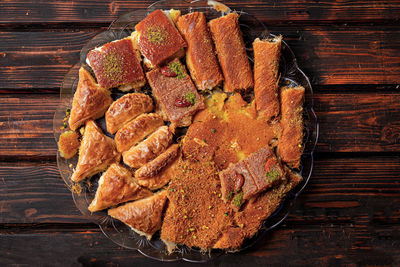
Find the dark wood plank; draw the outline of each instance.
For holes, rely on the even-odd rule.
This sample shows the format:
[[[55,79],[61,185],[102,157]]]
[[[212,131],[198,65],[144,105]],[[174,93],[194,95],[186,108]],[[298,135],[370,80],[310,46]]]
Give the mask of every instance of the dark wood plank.
[[[400,9],[400,1],[367,1],[363,0],[351,1],[303,1],[286,0],[282,1],[236,1],[221,1],[234,9],[246,11],[265,21],[313,22],[350,21],[369,21],[394,20],[399,19]],[[99,2],[94,0],[84,1],[80,0],[71,2],[66,0],[33,2],[21,0],[4,1],[0,5],[0,23],[16,23],[81,22],[92,23],[101,22],[110,22],[125,12],[129,12],[138,8],[145,8],[155,1],[112,1],[108,0]]]
[[[400,26],[384,26],[372,28],[368,26],[357,27],[353,26],[336,27],[328,26],[276,26],[270,28],[271,32],[283,35],[293,49],[299,61],[300,66],[310,78],[314,85],[351,84],[400,84],[400,61],[398,55],[400,48]],[[72,65],[78,62],[79,52],[83,45],[102,29],[88,29],[76,31],[0,32],[0,37],[8,42],[0,42],[0,65],[4,67],[0,68],[0,91],[10,90],[33,91],[40,89],[58,89],[65,74]]]
[[[344,223],[375,227],[381,225],[400,223],[400,157],[389,157],[335,158],[319,158],[317,155],[313,175],[307,188],[297,201],[296,205],[287,220],[288,225],[318,225],[322,223]],[[70,193],[60,177],[55,163],[9,162],[0,163],[0,205],[1,209],[0,225],[12,225],[47,224],[88,223],[75,207]]]
[[[391,94],[377,93],[360,93],[356,94],[346,93],[340,94],[316,94],[314,104],[320,124],[320,136],[316,151],[323,152],[394,152],[400,151],[400,94],[396,93]]]
[[[94,36],[97,32],[89,31],[65,32],[28,32],[0,33],[0,37],[9,40],[0,45],[0,65],[3,66],[0,71],[0,88],[19,88],[23,90],[34,88],[45,89],[52,88],[58,90],[65,74],[71,67],[79,61],[79,52],[86,42]]]
[[[54,113],[59,102],[59,97],[56,93],[49,95],[3,95],[0,99],[0,156],[42,157],[46,158],[50,157],[54,159],[57,151],[56,142],[53,133],[53,121]]]
[[[316,151],[321,152],[400,152],[400,93],[383,94],[369,93],[359,93],[355,94],[345,93],[338,93],[334,94],[319,94],[315,96],[315,109],[319,118],[320,126],[320,136]],[[15,158],[29,158],[55,159],[57,147],[53,134],[53,117],[60,97],[56,94],[48,94],[42,95],[34,94],[26,95],[20,94],[4,95],[0,100],[0,158],[11,156]]]
[[[288,222],[265,236],[251,249],[240,253],[223,255],[215,260],[208,263],[207,266],[254,266],[267,264],[271,265],[336,266],[342,265],[351,266],[396,266],[400,263],[399,224],[374,225],[356,224],[349,222],[323,223],[306,225]],[[0,248],[2,252],[2,263],[6,265],[18,264],[63,266],[81,265],[88,266],[131,266],[133,261],[138,266],[153,266],[156,262],[145,257],[134,251],[119,247],[106,238],[99,230],[93,230],[38,231],[34,233],[16,234],[11,234],[4,232],[0,235],[1,239]],[[183,262],[164,264],[172,266],[189,265]]]
[[[66,187],[58,171],[56,163],[9,163],[0,163],[0,223],[5,223],[10,224],[17,223],[21,224],[38,223],[60,223],[64,222],[73,223],[85,223],[89,222],[85,218],[75,206],[72,199],[72,194]]]

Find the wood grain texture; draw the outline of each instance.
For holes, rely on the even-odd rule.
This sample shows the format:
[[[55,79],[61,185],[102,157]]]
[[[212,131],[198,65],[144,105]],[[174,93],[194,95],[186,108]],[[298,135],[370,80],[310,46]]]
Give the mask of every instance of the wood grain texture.
[[[63,222],[74,223],[83,223],[88,222],[85,218],[75,206],[72,199],[72,195],[65,185],[58,171],[56,163],[42,163],[38,164],[30,163],[0,163],[0,223],[6,223],[10,224],[17,223],[21,224],[40,223],[59,223]]]
[[[317,151],[324,152],[386,152],[395,152],[399,151],[400,145],[400,94],[395,93],[391,94],[377,93],[362,93],[356,94],[345,93],[341,94],[316,94],[314,103],[320,125],[320,139],[317,147]]]
[[[375,264],[394,265],[400,264],[399,244],[400,222],[400,157],[356,158],[321,159],[317,157],[313,177],[283,225],[263,238],[256,247],[240,254],[222,256],[210,264],[221,265],[261,264],[267,262],[271,264],[315,265],[320,266],[347,264],[362,266]],[[0,163],[0,170],[0,193],[2,208],[0,227],[2,263],[7,265],[14,263],[36,265],[104,265],[112,263],[124,266],[133,261],[141,266],[154,263],[135,252],[119,247],[106,238],[94,225],[85,227],[76,224],[74,229],[68,225],[84,221],[73,206],[72,199],[61,179],[54,163]],[[58,224],[57,228],[40,227],[43,223]],[[29,223],[34,223],[33,228],[28,228]]]
[[[233,9],[238,10],[245,10],[265,21],[313,22],[348,21],[366,21],[395,20],[400,18],[400,1],[370,1],[366,0],[346,1],[296,1],[292,0],[276,1],[236,1],[220,1]],[[88,23],[105,22],[110,22],[122,14],[140,8],[145,8],[155,1],[110,1],[81,0],[69,1],[65,0],[32,2],[24,0],[11,0],[0,3],[0,23],[37,23],[84,22]]]
[[[320,136],[316,152],[400,152],[400,93],[383,94],[369,93],[360,93],[356,94],[346,93],[338,93],[336,94],[319,94],[315,96],[314,104],[320,124]],[[57,149],[52,129],[54,112],[57,107],[59,99],[58,94],[33,94],[29,95],[15,94],[13,95],[4,95],[0,100],[0,158],[11,156],[15,158],[22,158],[29,159],[33,157],[45,159],[55,159]]]
[[[400,84],[400,59],[397,54],[400,49],[400,26],[385,26],[372,28],[368,26],[344,26],[340,27],[324,26],[270,26],[270,32],[277,34],[282,34],[289,45],[294,51],[300,66],[310,78],[313,85],[352,84]],[[77,31],[45,31],[23,32],[0,32],[0,38],[8,41],[0,43],[0,65],[4,67],[0,68],[0,91],[7,89],[15,91],[35,91],[42,89],[58,90],[64,76],[72,65],[79,61],[79,52],[85,43],[102,29],[85,29]]]
[[[398,237],[399,225],[394,225],[378,228],[373,232],[369,231],[364,227],[360,227],[346,223],[326,224],[313,225],[306,228],[302,225],[288,224],[282,226],[268,235],[252,249],[240,253],[223,255],[217,259],[201,266],[263,266],[267,263],[274,266],[338,266],[342,265],[351,266],[397,266],[400,262]],[[88,231],[39,233],[18,235],[0,234],[2,241],[0,245],[0,251],[2,251],[2,264],[11,265],[17,263],[22,265],[47,266],[130,266],[154,266],[157,262],[143,256],[138,252],[119,247],[106,238],[100,231]],[[162,266],[193,266],[193,264],[181,262],[165,263]]]
[[[307,225],[332,222],[362,223],[366,220],[370,223],[391,223],[400,222],[400,157],[354,158],[320,159],[316,156],[313,176],[307,188],[297,201],[296,206],[287,221]],[[56,164],[51,162],[47,163],[16,162],[14,163],[0,163],[0,183],[1,211],[0,224],[46,224],[53,223],[57,224],[85,222],[85,220],[74,205],[71,194],[66,187],[59,174]]]

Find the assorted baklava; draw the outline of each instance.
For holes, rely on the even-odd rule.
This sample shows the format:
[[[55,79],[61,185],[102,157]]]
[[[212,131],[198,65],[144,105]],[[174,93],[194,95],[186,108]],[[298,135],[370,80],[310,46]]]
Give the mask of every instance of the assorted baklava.
[[[254,66],[249,61],[239,24],[239,14],[234,12],[207,22],[205,14],[198,12],[183,14],[175,10],[155,10],[135,26],[135,31],[128,37],[108,43],[89,51],[86,61],[88,66],[81,68],[69,115],[70,130],[63,133],[58,143],[61,157],[72,159],[79,149],[77,164],[70,179],[75,183],[89,181],[90,177],[101,172],[96,193],[88,208],[92,213],[106,210],[110,216],[124,223],[137,233],[150,239],[158,230],[170,253],[179,244],[204,250],[215,249],[238,250],[245,240],[255,235],[265,220],[277,209],[287,193],[303,181],[298,172],[303,151],[303,108],[305,89],[301,87],[280,86],[279,64],[282,42],[282,36],[253,40]],[[110,97],[113,88],[125,92],[136,90],[117,99]],[[105,130],[95,120],[105,117]]]

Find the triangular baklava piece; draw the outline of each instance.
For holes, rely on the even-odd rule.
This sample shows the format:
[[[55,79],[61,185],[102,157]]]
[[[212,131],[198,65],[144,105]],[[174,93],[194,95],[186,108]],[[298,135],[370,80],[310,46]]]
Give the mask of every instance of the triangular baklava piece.
[[[79,71],[79,80],[77,88],[73,98],[72,108],[69,120],[70,129],[75,130],[89,120],[94,120],[99,118],[103,116],[106,111],[113,101],[110,95],[110,91],[99,86],[89,72],[82,67],[81,67]]]
[[[147,198],[143,199],[133,202],[128,203],[119,207],[108,210],[108,214],[112,217],[121,221],[131,227],[133,231],[141,235],[146,236],[150,240],[154,233],[161,228],[163,208],[164,208],[167,198],[167,191],[163,190]]]
[[[94,121],[87,121],[85,128],[82,141],[79,150],[79,157],[76,169],[71,178],[71,181],[78,182],[99,172],[103,171],[110,165],[115,162],[120,162],[120,154],[117,150],[114,141],[110,138],[104,135],[100,128],[96,124]]]
[[[131,173],[128,169],[120,165],[115,163],[110,166],[104,174],[100,177],[95,197],[91,203],[88,208],[92,212],[99,211],[124,202],[140,199],[152,195],[152,192],[149,190],[141,187],[135,182]]]

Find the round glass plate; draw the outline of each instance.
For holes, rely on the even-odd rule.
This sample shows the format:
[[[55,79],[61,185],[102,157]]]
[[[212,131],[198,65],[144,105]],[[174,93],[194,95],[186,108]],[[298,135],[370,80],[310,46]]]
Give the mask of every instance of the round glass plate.
[[[124,224],[108,216],[106,211],[91,213],[87,209],[94,196],[97,186],[97,181],[100,175],[96,175],[90,179],[90,183],[82,183],[82,191],[79,195],[72,189],[74,185],[70,178],[77,163],[78,155],[68,161],[57,154],[57,163],[61,176],[72,193],[73,199],[78,209],[91,221],[99,225],[104,234],[117,244],[123,247],[137,250],[145,256],[162,261],[171,261],[182,260],[196,262],[204,262],[216,257],[224,252],[217,250],[205,253],[185,246],[180,246],[178,250],[171,254],[166,253],[166,247],[156,234],[150,242],[144,237],[137,234]],[[217,12],[214,8],[207,6],[207,1],[197,1],[191,2],[171,0],[165,0],[154,3],[146,9],[136,10],[123,15],[112,23],[108,29],[92,38],[82,49],[80,55],[80,62],[73,66],[66,75],[60,89],[60,103],[54,117],[53,128],[56,141],[58,141],[60,134],[66,130],[60,128],[64,122],[66,109],[71,107],[74,92],[77,86],[79,68],[85,65],[86,54],[92,49],[114,40],[126,37],[133,31],[135,25],[153,11],[157,9],[179,9],[183,14],[196,11],[204,12],[208,20],[221,16],[221,12]],[[304,137],[304,152],[302,156],[300,172],[303,177],[302,183],[289,193],[279,207],[264,223],[258,234],[244,243],[240,251],[244,250],[252,246],[268,232],[278,226],[287,216],[297,197],[306,186],[310,178],[313,166],[313,153],[318,137],[319,128],[313,108],[313,92],[308,78],[298,67],[294,54],[287,44],[283,41],[280,62],[281,84],[302,85],[306,90],[304,109],[305,132]],[[253,62],[252,45],[253,40],[258,37],[263,38],[274,37],[261,22],[246,12],[240,12],[240,24],[250,61]],[[96,120],[105,134],[109,135],[106,130],[104,118]],[[116,99],[124,94],[114,89],[111,96]],[[152,91],[147,84],[143,91],[148,92]]]

